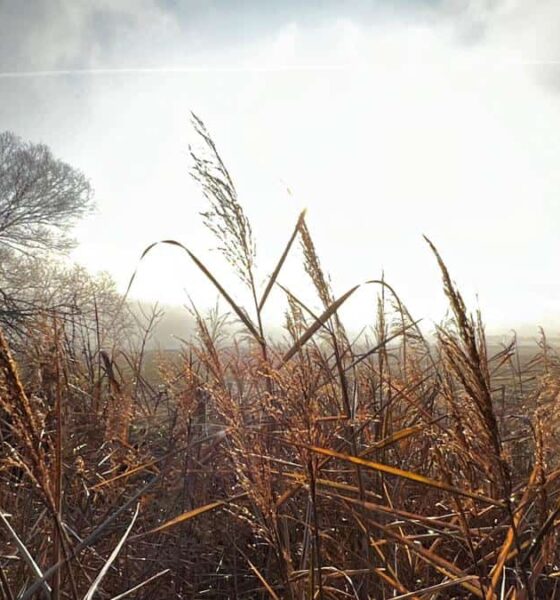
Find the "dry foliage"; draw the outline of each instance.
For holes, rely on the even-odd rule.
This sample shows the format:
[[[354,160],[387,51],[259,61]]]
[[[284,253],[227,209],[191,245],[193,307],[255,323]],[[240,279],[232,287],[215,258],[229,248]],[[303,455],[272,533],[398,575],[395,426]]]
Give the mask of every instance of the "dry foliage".
[[[147,376],[144,344],[136,354],[88,346],[80,353],[57,322],[43,324],[44,335],[17,365],[4,338],[0,336],[0,396],[2,456],[0,464],[0,590],[5,598],[376,598],[438,598],[531,599],[559,597],[557,526],[560,518],[558,457],[560,362],[543,334],[533,359],[520,359],[516,340],[490,357],[480,316],[472,319],[436,248],[429,242],[440,266],[451,315],[429,343],[395,292],[384,280],[372,282],[359,293],[379,289],[376,341],[367,347],[350,339],[337,312],[359,289],[336,296],[318,258],[303,214],[262,291],[255,285],[253,237],[230,178],[202,122],[194,121],[210,156],[195,158],[195,171],[212,206],[205,218],[218,237],[226,257],[250,289],[250,309],[237,304],[192,251],[174,241],[216,287],[238,319],[239,333],[224,332],[223,318],[206,319],[194,310],[198,336],[177,356],[159,360],[159,386]],[[323,307],[317,315],[289,292],[285,342],[271,342],[263,327],[262,310],[295,240],[303,245],[305,265]]]

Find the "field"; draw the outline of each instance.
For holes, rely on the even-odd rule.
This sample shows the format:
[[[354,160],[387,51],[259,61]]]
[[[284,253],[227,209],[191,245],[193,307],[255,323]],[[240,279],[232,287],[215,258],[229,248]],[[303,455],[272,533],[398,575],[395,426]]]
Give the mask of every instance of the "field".
[[[480,314],[471,316],[437,249],[428,241],[441,271],[450,314],[428,341],[392,287],[385,280],[368,283],[378,293],[377,319],[370,325],[370,342],[352,340],[338,315],[338,308],[352,300],[356,287],[336,298],[321,265],[302,213],[264,290],[255,285],[253,236],[227,173],[208,136],[209,162],[195,158],[195,171],[211,206],[204,219],[217,236],[223,253],[249,291],[249,307],[238,305],[194,252],[172,240],[216,287],[238,324],[233,335],[219,315],[206,319],[193,309],[197,335],[177,353],[147,353],[144,341],[125,351],[127,339],[76,336],[76,329],[54,318],[34,325],[25,345],[12,350],[7,336],[0,337],[0,403],[2,450],[0,469],[0,589],[4,598],[320,598],[424,599],[469,598],[522,600],[560,597],[557,528],[560,516],[558,447],[560,395],[560,361],[544,334],[530,347],[512,339],[503,346],[487,342]],[[315,312],[287,290],[286,342],[271,341],[262,318],[263,308],[294,243],[302,244],[304,264],[322,308]]]

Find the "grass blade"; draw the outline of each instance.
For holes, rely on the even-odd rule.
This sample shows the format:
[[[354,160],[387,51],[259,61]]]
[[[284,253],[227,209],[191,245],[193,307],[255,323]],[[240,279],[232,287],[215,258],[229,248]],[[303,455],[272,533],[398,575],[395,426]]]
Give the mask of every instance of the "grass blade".
[[[398,431],[377,442],[372,443],[369,447],[360,454],[362,458],[367,456],[372,453],[391,445],[399,441],[401,441],[417,433],[424,431],[429,424],[422,424],[404,428]],[[445,417],[441,417],[434,421],[439,421]]]
[[[359,465],[377,471],[403,478],[417,483],[448,492],[452,494],[466,497],[499,507],[505,507],[503,502],[456,487],[430,478],[415,472],[403,470],[398,468],[358,457],[349,455],[325,448],[309,445],[300,445],[320,455],[342,460],[354,464]]]
[[[269,279],[266,287],[258,306],[259,311],[262,311],[268,297],[275,283],[295,239],[301,227],[306,212],[304,209],[300,214],[293,232],[275,269]]]
[[[158,245],[163,244],[175,246],[185,251],[197,266],[212,283],[257,341],[262,344],[261,337],[257,329],[243,308],[238,305],[199,258],[181,243],[175,240],[163,240],[150,244],[142,253],[139,260],[140,263],[151,250]],[[123,302],[127,296],[137,275],[138,267],[133,274],[130,280],[123,298]]]
[[[175,517],[155,528],[146,532],[133,537],[133,539],[162,531],[191,519],[220,507],[225,506],[234,501],[242,498],[246,496],[246,493],[242,493],[225,500],[215,501],[183,513]]]
[[[0,519],[15,543],[22,555],[25,561],[28,565],[36,578],[40,581],[44,591],[48,598],[51,598],[51,588],[45,580],[42,572],[25,545],[11,526],[5,515],[4,511],[0,508]]]
[[[123,593],[113,597],[111,600],[121,600],[129,596],[148,584],[162,576],[170,572],[170,569],[166,569],[154,575],[135,586],[124,592]]]
[[[277,595],[269,584],[264,577],[253,563],[247,558],[246,559],[251,569],[257,577],[261,582],[273,600],[280,600],[279,596]]]
[[[361,285],[356,285],[332,303],[300,337],[288,351],[283,355],[282,364],[288,362],[313,336],[337,311],[342,305]]]
[[[111,554],[103,567],[97,576],[84,597],[84,600],[91,600],[96,592],[99,585],[105,576],[107,572],[116,558],[129,535],[133,527],[139,513],[140,504],[137,504],[136,510],[128,527],[121,539]]]
[[[473,581],[477,579],[477,577],[473,575],[468,575],[457,579],[453,579],[421,589],[416,591],[403,594],[393,597],[393,600],[403,600],[413,598],[416,596],[422,596],[429,593],[432,593],[467,582]]]
[[[350,365],[345,369],[346,371],[350,370],[359,364],[364,360],[370,356],[377,352],[384,347],[390,342],[396,338],[402,335],[411,328],[415,328],[421,322],[421,318],[396,332],[392,335],[388,337],[365,353],[360,356]]]

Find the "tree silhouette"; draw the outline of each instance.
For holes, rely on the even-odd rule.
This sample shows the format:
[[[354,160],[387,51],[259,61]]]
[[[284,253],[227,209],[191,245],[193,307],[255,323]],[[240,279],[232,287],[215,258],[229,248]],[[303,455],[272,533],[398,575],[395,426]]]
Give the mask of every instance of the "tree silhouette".
[[[69,235],[70,228],[92,208],[92,189],[87,179],[81,172],[55,157],[46,145],[26,142],[11,132],[2,132],[0,136],[0,245],[7,249],[28,252],[42,250],[61,252],[70,249],[74,242]]]

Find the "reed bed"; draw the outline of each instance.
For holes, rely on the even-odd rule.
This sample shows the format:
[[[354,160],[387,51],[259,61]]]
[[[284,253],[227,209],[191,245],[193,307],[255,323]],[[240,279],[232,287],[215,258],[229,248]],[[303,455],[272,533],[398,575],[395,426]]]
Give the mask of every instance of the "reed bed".
[[[50,318],[30,331],[28,348],[14,356],[4,336],[0,336],[0,401],[2,454],[0,467],[0,592],[4,598],[312,598],[433,599],[440,598],[523,599],[560,598],[558,541],[560,470],[558,455],[560,362],[543,333],[531,358],[521,361],[515,339],[491,356],[480,315],[471,316],[436,247],[428,240],[440,269],[450,313],[429,341],[391,286],[384,279],[362,285],[377,295],[377,316],[370,345],[352,340],[338,312],[360,289],[360,285],[336,296],[324,271],[303,213],[262,290],[256,283],[254,239],[231,178],[201,120],[194,118],[203,148],[192,152],[194,171],[210,204],[204,220],[216,235],[221,249],[247,290],[248,305],[239,305],[192,250],[172,239],[160,243],[176,245],[214,285],[238,323],[233,335],[220,316],[208,319],[193,308],[197,332],[177,356],[159,358],[157,383],[149,376],[144,342],[125,352],[126,340],[113,339],[109,347],[101,335],[87,345],[67,324]],[[288,255],[298,243],[303,251],[304,268],[316,290],[320,311],[305,305],[293,291],[283,288],[288,301],[284,341],[269,338],[263,311]]]

